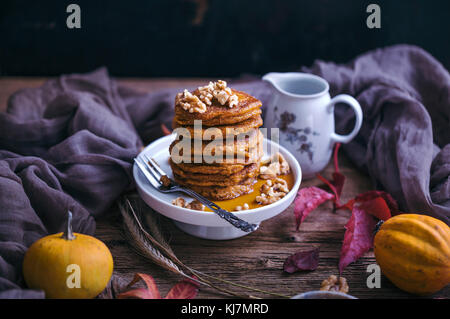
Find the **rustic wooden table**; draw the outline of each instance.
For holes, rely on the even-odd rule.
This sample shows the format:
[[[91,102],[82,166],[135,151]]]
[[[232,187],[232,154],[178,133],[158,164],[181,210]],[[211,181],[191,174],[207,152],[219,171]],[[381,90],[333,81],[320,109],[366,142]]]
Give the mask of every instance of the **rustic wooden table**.
[[[298,233],[295,228],[292,206],[278,216],[263,223],[258,231],[242,238],[226,241],[212,241],[199,239],[188,235],[179,230],[168,220],[164,220],[163,226],[175,253],[186,265],[209,274],[219,276],[228,280],[286,295],[292,295],[318,289],[322,281],[332,274],[338,275],[337,266],[346,223],[351,213],[347,211],[333,212],[331,202],[321,206],[304,221]],[[164,270],[135,254],[122,236],[120,219],[116,207],[112,207],[110,217],[98,221],[96,236],[107,244],[113,254],[115,265],[115,273],[130,280],[136,272],[148,273],[154,277],[163,295],[181,278]],[[371,251],[358,261],[348,266],[342,275],[347,278],[350,288],[350,294],[360,298],[407,298],[412,296],[399,290],[382,275],[381,288],[369,289],[366,284],[368,265],[376,262]],[[315,271],[290,274],[283,273],[282,267],[285,258],[297,251],[320,245],[320,257],[319,266]],[[122,84],[147,93],[163,88],[193,86],[205,83],[205,79],[117,79]],[[369,178],[354,167],[343,154],[340,154],[341,169],[348,178],[341,197],[345,201],[364,191],[372,189]],[[38,86],[45,82],[45,78],[0,78],[0,111],[5,111],[9,94],[21,88]],[[224,296],[208,288],[201,288],[198,298],[220,298]],[[450,286],[432,296],[438,298],[450,298]],[[316,179],[302,182],[301,187],[316,185],[321,183]],[[327,178],[333,169],[329,166],[323,173]],[[246,290],[234,289],[245,294]]]

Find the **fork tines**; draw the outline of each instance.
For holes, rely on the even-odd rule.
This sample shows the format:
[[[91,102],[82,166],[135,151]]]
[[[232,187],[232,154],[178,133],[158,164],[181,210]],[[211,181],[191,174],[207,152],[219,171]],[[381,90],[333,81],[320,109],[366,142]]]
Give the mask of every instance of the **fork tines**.
[[[141,171],[149,181],[155,188],[158,188],[162,185],[161,178],[164,174],[165,175],[164,173],[158,165],[154,165],[153,162],[156,163],[154,160],[150,161],[150,159],[145,155],[141,155],[146,159],[144,160],[140,157],[135,158],[134,160],[137,165]]]

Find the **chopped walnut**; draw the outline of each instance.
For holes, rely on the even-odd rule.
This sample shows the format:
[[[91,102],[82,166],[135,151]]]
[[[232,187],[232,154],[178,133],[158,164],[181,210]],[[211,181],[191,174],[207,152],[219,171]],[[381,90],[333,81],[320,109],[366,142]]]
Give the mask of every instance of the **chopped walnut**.
[[[238,105],[238,99],[237,95],[234,95],[234,94],[230,96],[228,100],[229,106],[230,108],[234,108],[233,107]]]
[[[277,201],[285,196],[289,191],[287,183],[284,179],[278,178],[272,180],[268,180],[262,185],[260,190],[261,192],[261,196],[256,196],[256,200],[259,204],[266,205],[271,204]]]
[[[164,176],[161,176],[160,180],[163,186],[165,187],[169,187],[171,184],[172,183],[170,179],[167,175],[162,175]]]
[[[179,197],[175,199],[172,202],[173,205],[177,206],[194,210],[204,211],[205,207],[204,205],[197,200],[194,200],[189,203],[186,202],[183,197]]]
[[[180,197],[177,198],[172,201],[172,203],[173,205],[181,207],[185,207],[186,202],[184,198]]]
[[[280,164],[280,173],[281,175],[285,175],[289,173],[290,172],[290,168],[289,164],[286,160],[282,155],[281,153],[278,153],[278,161]]]
[[[205,207],[202,203],[197,200],[193,200],[192,202],[188,203],[185,207],[189,209],[195,210],[204,211]]]
[[[178,93],[176,97],[176,103],[180,104],[183,109],[192,113],[194,112],[203,113],[206,111],[206,104],[201,101],[198,96],[195,95],[191,93],[187,90],[185,89],[183,93]]]
[[[249,209],[249,205],[247,203],[243,203],[245,204],[241,206],[236,206],[235,211],[237,211],[248,210]]]
[[[226,105],[228,102],[228,107],[232,108],[238,104],[238,99],[237,95],[233,94],[231,89],[227,85],[226,81],[219,80],[216,82],[210,82],[208,85],[198,88],[198,97],[204,104],[209,106],[212,104],[212,100],[215,99],[222,105]]]
[[[268,166],[261,166],[260,169],[260,173],[259,177],[263,179],[272,179],[277,177],[279,170],[279,163],[277,162],[273,163],[272,163]]]
[[[212,100],[214,96],[213,97],[212,91],[214,90],[214,86],[213,82],[210,82],[209,85],[201,87],[198,88],[199,93],[199,97],[202,102],[209,106],[210,105],[212,104]]]
[[[334,275],[330,275],[328,279],[324,280],[321,284],[321,286],[320,290],[331,291],[341,292],[344,293],[348,293],[349,289],[346,278],[342,277],[338,277]]]
[[[277,177],[279,175],[284,175],[289,173],[290,169],[288,162],[285,159],[280,153],[276,153],[270,164],[267,166],[261,166],[260,169],[260,173],[259,177],[263,179],[273,179]]]

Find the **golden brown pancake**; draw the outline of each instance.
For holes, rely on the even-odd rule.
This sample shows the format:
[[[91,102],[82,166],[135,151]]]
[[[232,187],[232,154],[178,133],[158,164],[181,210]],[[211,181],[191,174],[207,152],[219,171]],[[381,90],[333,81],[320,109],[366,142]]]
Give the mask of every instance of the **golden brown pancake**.
[[[233,93],[238,96],[238,105],[231,108],[225,105],[221,105],[218,101],[214,100],[212,101],[212,105],[208,106],[204,113],[195,112],[191,113],[188,111],[184,110],[182,106],[178,104],[175,105],[175,117],[174,119],[178,125],[185,126],[194,126],[194,120],[201,120],[203,126],[214,126],[239,123],[253,117],[261,114],[261,101],[244,92],[231,89]],[[195,90],[194,94],[199,91]]]
[[[222,187],[202,186],[188,185],[190,184],[185,185],[185,186],[202,195],[212,200],[227,200],[232,199],[245,194],[249,193],[253,191],[253,185],[256,180],[252,179],[251,183],[245,184],[241,184],[230,186]]]
[[[174,165],[186,172],[192,173],[207,174],[216,174],[228,176],[228,175],[233,174],[242,170],[247,165],[243,164],[205,164],[183,163],[179,163]]]
[[[255,163],[247,165],[240,171],[229,175],[213,174],[208,174],[185,172],[172,162],[170,162],[171,167],[174,174],[179,180],[183,180],[183,183],[186,184],[201,186],[228,186],[243,183],[243,181],[254,177],[258,175],[259,171],[259,163]]]
[[[221,125],[210,127],[202,127],[201,132],[195,131],[193,126],[185,126],[181,125],[176,122],[176,118],[175,116],[172,125],[174,129],[182,127],[188,130],[191,137],[201,136],[203,140],[210,140],[214,138],[213,134],[215,132],[211,130],[217,130],[217,134],[221,134],[224,138],[231,133],[235,135],[245,134],[251,131],[260,127],[264,123],[260,115],[256,115],[249,118],[241,122],[233,124],[232,126],[228,125]],[[209,129],[210,134],[205,134],[205,130]],[[231,128],[234,130],[228,130],[227,133],[227,129]]]
[[[183,156],[183,148],[174,148],[181,141],[174,140],[169,147],[169,151],[174,162],[179,163],[181,162],[198,164],[202,163],[211,164],[248,164],[258,162],[262,156],[263,150],[263,134],[258,130],[253,138],[256,140],[256,145],[248,147],[248,141],[240,145],[237,141],[233,144],[233,148],[228,155],[224,150],[221,157],[218,152],[217,156],[211,152],[208,153],[194,152],[194,142],[191,140],[191,155],[190,159]],[[202,151],[212,142],[206,141],[202,143]],[[229,154],[233,154],[233,157],[228,158]],[[214,148],[213,144],[209,150]]]
[[[191,154],[200,155],[202,154],[207,155],[215,155],[221,153],[225,155],[227,151],[235,155],[247,152],[259,144],[262,133],[258,130],[253,130],[246,134],[242,134],[228,140],[226,138],[215,140],[195,140],[190,139],[187,145],[188,147],[190,143]],[[178,154],[183,155],[183,146],[181,143],[185,140],[183,139],[174,141],[169,148],[169,151],[172,155],[172,150]]]

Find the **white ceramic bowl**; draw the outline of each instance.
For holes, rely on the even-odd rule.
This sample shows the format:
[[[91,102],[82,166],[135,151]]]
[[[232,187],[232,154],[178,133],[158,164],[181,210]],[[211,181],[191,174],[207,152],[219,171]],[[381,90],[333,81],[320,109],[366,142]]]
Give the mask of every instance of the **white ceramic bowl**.
[[[311,291],[309,292],[303,293],[292,297],[291,299],[358,299],[355,297],[344,293],[332,291]]]
[[[146,179],[135,164],[133,168],[133,173],[138,191],[142,199],[153,209],[163,215],[173,220],[177,227],[189,234],[198,237],[206,239],[221,240],[233,239],[247,235],[247,233],[236,228],[221,218],[213,212],[192,210],[176,206],[172,204],[173,199],[180,197],[190,200],[190,198],[181,193],[162,193],[155,189]],[[288,162],[293,172],[295,180],[294,186],[286,196],[273,204],[253,209],[235,212],[236,216],[248,222],[258,224],[281,213],[292,203],[299,188],[302,176],[300,165],[291,153],[281,146],[277,145],[270,140],[264,139],[265,149],[272,147],[278,147],[280,152]],[[172,172],[169,163],[169,146],[176,136],[170,135],[161,138],[148,145],[141,153],[153,158],[168,175],[172,179]]]

